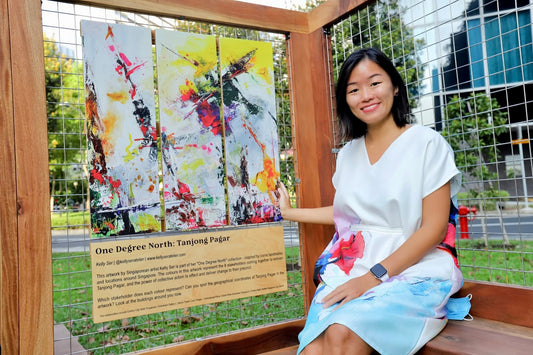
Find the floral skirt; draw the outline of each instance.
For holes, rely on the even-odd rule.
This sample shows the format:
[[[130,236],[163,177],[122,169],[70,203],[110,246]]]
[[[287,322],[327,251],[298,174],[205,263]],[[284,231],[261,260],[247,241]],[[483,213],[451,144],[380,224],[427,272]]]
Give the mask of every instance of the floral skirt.
[[[413,354],[442,330],[445,326],[447,321],[443,310],[439,312],[437,310],[451,290],[451,282],[432,279],[401,279],[401,277],[394,277],[370,290],[360,297],[349,302],[334,311],[336,304],[325,310],[321,303],[314,299],[309,310],[305,327],[299,335],[300,346],[298,353],[332,324],[340,324],[349,328],[380,354]],[[327,287],[323,283],[318,286],[317,293],[322,287]]]
[[[400,230],[358,226],[356,230],[341,237],[335,236],[317,262],[318,278],[320,282],[309,310],[305,327],[299,335],[300,344],[298,353],[319,336],[332,324],[340,324],[349,328],[380,354],[413,354],[442,330],[446,324],[446,305],[451,295],[458,291],[462,285],[462,276],[451,255],[445,251],[436,248],[410,268],[369,290],[357,299],[352,300],[335,310],[336,304],[324,310],[322,299],[340,284],[368,272],[369,268],[389,255],[406,239]]]

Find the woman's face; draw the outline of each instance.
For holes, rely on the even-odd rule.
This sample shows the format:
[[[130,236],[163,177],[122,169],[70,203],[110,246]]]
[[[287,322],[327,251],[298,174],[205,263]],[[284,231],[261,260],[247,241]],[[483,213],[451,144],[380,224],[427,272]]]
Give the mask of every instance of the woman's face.
[[[392,109],[394,97],[399,90],[393,85],[389,76],[379,65],[369,59],[364,59],[355,66],[350,75],[347,83],[346,100],[348,105],[355,116],[367,124],[368,128],[386,123],[390,121],[394,123]]]

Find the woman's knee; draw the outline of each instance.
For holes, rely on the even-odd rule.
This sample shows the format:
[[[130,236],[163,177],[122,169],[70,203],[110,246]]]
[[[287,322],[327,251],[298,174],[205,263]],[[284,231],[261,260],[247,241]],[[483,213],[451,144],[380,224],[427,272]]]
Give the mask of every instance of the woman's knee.
[[[340,324],[331,324],[326,330],[324,335],[327,342],[338,343],[336,344],[353,341],[358,338],[355,333],[345,326]]]
[[[324,350],[323,343],[324,339],[323,334],[322,334],[310,343],[301,351],[300,355],[312,355],[323,354]]]
[[[332,350],[331,353],[340,354],[372,354],[373,349],[355,333],[346,326],[339,324],[334,324],[329,326],[324,335],[324,346],[327,348]]]

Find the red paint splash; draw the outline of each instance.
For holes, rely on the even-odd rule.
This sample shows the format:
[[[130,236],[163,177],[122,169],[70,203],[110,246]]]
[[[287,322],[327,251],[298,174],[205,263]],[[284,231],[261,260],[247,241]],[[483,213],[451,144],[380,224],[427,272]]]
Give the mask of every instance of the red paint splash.
[[[341,239],[334,245],[330,251],[331,253],[331,257],[337,259],[335,263],[340,269],[344,271],[347,276],[350,272],[356,259],[361,258],[364,252],[365,244],[361,231],[360,231],[355,235],[351,235],[350,239],[347,240]]]
[[[203,127],[208,128],[215,135],[222,135],[222,126],[220,120],[220,107],[213,105],[208,100],[214,95],[211,94],[204,98],[201,98],[198,94],[193,83],[186,79],[186,85],[180,91],[181,94],[180,99],[185,102],[191,100],[196,107],[196,112]]]
[[[124,61],[125,65],[130,66],[133,64],[131,62],[124,53],[120,52],[119,54],[120,58]]]
[[[216,136],[222,134],[222,127],[219,116],[220,116],[220,111],[218,107],[212,106],[207,100],[203,100],[197,107],[198,115],[204,127],[210,128],[211,132]]]
[[[113,38],[114,36],[113,32],[112,27],[108,25],[108,28],[107,33],[105,38],[107,41],[108,37],[109,37]]]
[[[105,181],[103,176],[101,172],[95,169],[91,169],[90,172],[91,179],[92,178],[98,180],[98,181],[100,184],[104,184]]]
[[[167,215],[168,213],[178,216],[180,222],[190,228],[206,227],[206,223],[203,216],[203,211],[200,209],[196,209],[194,205],[196,201],[196,199],[189,186],[185,183],[178,180],[178,189],[174,188],[172,190],[172,195],[180,202],[178,206],[174,206],[166,210]]]

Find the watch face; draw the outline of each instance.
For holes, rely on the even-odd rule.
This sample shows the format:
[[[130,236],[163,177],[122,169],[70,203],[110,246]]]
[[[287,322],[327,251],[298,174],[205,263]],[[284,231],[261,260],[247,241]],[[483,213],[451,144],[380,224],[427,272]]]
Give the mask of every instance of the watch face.
[[[376,264],[369,270],[376,276],[374,277],[380,278],[386,274],[387,274],[387,270],[380,264]]]

